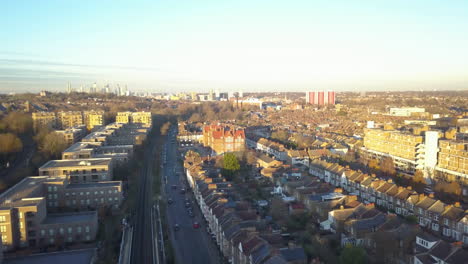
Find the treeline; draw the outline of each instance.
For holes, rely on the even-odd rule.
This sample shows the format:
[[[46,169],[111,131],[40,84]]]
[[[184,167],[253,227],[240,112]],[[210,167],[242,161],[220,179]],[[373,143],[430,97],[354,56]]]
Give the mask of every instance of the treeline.
[[[12,161],[17,158],[16,155],[22,151],[24,146],[23,141],[26,138],[32,136],[32,121],[31,116],[25,113],[19,112],[11,112],[7,114],[0,117],[0,162],[1,168],[3,168]]]

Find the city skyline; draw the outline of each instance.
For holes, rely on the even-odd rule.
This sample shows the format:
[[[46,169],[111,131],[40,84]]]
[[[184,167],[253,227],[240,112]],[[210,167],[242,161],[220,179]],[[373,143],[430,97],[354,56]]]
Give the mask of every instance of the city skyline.
[[[108,1],[67,3],[47,1],[39,6],[30,1],[28,5],[11,2],[4,4],[5,14],[0,20],[6,27],[0,43],[0,93],[47,90],[54,91],[65,91],[69,81],[74,88],[96,82],[102,86],[106,84],[126,84],[133,91],[163,92],[224,90],[237,89],[259,92],[267,91],[304,92],[312,89],[344,91],[423,90],[466,90],[468,73],[468,36],[461,33],[468,27],[468,4],[461,1],[451,1],[449,5],[431,1],[394,1],[386,3],[376,3],[372,1],[347,1],[330,3],[325,1],[257,2],[240,1],[235,4],[221,1],[206,1],[191,3],[146,2],[118,3]]]

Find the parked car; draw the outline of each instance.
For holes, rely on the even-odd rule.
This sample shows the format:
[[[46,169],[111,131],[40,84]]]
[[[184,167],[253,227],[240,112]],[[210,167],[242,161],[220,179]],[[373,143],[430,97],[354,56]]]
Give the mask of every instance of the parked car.
[[[170,197],[167,202],[169,203],[167,204],[172,204],[173,202],[173,201]]]
[[[174,231],[178,231],[180,228],[178,224],[175,224],[174,227]]]
[[[193,224],[193,228],[196,229],[200,228],[200,224],[198,222],[194,222]]]

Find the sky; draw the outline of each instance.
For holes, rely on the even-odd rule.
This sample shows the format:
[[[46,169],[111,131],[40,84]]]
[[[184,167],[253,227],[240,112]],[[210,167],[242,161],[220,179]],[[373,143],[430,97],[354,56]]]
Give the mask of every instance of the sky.
[[[0,20],[0,92],[35,92],[40,90],[65,91],[68,81],[75,89],[81,85],[127,84],[128,88],[135,91],[165,92],[222,90],[265,91],[304,91],[318,89],[344,91],[423,90],[468,90],[468,0],[393,0],[389,1],[367,0],[331,0],[322,1],[306,0],[270,1],[256,0],[137,1],[101,0],[61,1],[11,0],[2,2]]]

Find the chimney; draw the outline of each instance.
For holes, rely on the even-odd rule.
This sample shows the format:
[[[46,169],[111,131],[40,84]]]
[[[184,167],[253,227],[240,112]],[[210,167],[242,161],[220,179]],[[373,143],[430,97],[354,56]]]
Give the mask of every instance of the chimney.
[[[425,198],[425,195],[423,194],[419,194],[419,200],[421,200]]]
[[[407,186],[407,190],[411,190],[410,191],[412,190],[412,186]]]
[[[375,204],[374,203],[370,203],[366,205],[366,208],[371,209],[375,208]]]
[[[344,208],[344,206],[342,205],[340,205],[340,210],[343,210]]]
[[[335,187],[334,192],[338,193],[342,193],[343,192],[342,188],[336,188]]]
[[[460,208],[460,202],[455,202],[454,205],[454,207],[459,208]]]
[[[388,179],[387,183],[388,182],[389,183],[393,183],[392,179]]]
[[[429,198],[434,198],[434,193],[430,193],[429,196]]]

